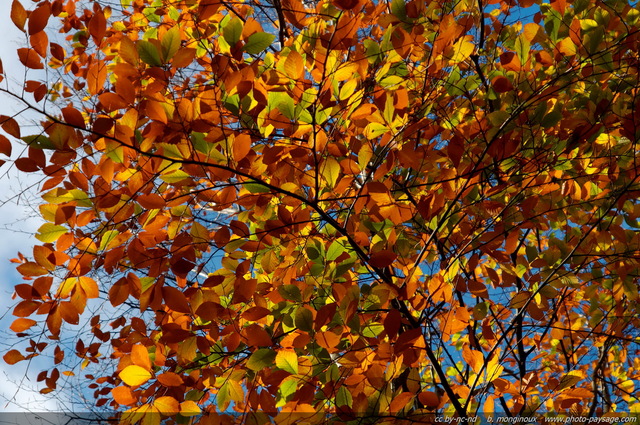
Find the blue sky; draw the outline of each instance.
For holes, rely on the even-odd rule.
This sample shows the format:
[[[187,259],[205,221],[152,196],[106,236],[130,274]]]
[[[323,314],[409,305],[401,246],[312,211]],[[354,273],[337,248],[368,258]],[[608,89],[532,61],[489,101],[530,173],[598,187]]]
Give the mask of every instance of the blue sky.
[[[11,298],[13,286],[21,281],[21,277],[15,270],[15,264],[9,262],[9,258],[15,258],[18,250],[28,256],[35,241],[33,235],[41,223],[34,215],[34,211],[27,206],[29,200],[37,199],[38,176],[19,175],[9,162],[0,167],[0,301],[0,311],[10,313],[10,309],[14,302]],[[25,361],[9,367],[0,360],[0,411],[51,411],[56,409],[56,402],[28,389],[37,387],[34,376],[40,371],[36,363],[27,374]],[[10,21],[11,0],[0,0],[0,25],[3,41],[0,45],[0,54],[7,79],[0,85],[6,89],[8,80],[11,88],[18,87],[18,83],[24,80],[24,69],[17,59],[16,49],[24,42],[24,36]],[[0,115],[15,115],[20,109],[20,104],[0,92]],[[6,313],[0,319],[0,336],[5,340],[12,318]],[[18,121],[22,124],[28,122],[30,115],[26,114]],[[16,159],[21,151],[14,146],[12,159]],[[4,352],[8,349],[4,344],[0,344],[0,350]],[[17,393],[19,383],[23,389]],[[23,1],[26,6],[31,5]]]

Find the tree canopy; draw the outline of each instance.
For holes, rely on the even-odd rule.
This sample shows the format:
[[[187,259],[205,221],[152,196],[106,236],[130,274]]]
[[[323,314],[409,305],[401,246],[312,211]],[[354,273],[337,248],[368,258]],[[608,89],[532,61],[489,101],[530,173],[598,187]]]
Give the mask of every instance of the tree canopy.
[[[52,365],[37,376],[46,394],[70,378],[89,386],[97,409],[125,413],[124,421],[156,424],[165,419],[254,423],[277,422],[419,419],[438,413],[463,417],[496,412],[509,416],[549,413],[593,416],[640,409],[636,388],[640,378],[638,290],[640,268],[639,93],[640,12],[636,2],[613,0],[460,0],[450,1],[276,0],[252,1],[184,0],[43,0],[27,8],[13,0],[11,19],[25,33],[25,45],[16,52],[28,71],[22,92],[3,88],[42,117],[38,130],[20,125],[20,117],[1,116],[0,154],[15,157],[2,166],[43,174],[39,245],[14,260],[25,281],[16,286],[13,325],[20,343],[3,355],[9,365],[42,355]]]

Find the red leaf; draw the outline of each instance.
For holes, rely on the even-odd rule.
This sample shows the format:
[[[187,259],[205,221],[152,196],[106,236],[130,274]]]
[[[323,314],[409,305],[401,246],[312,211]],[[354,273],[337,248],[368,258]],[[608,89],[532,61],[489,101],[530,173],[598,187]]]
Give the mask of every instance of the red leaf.
[[[503,76],[498,76],[494,78],[493,78],[491,82],[492,85],[494,90],[499,93],[504,93],[513,90],[514,88],[509,79]]]
[[[4,136],[0,135],[0,153],[1,153],[7,156],[10,156],[12,151],[12,146],[10,141]]]
[[[63,119],[69,124],[75,127],[79,128],[86,129],[85,121],[80,111],[71,106],[69,106],[62,109]]]
[[[34,172],[39,170],[38,166],[37,166],[36,162],[29,158],[18,158],[14,163],[19,170],[25,172]]]
[[[273,343],[271,338],[269,334],[263,328],[256,324],[252,324],[243,330],[250,346],[265,347],[271,346]]]
[[[336,6],[340,9],[345,10],[351,10],[355,8],[360,5],[360,0],[334,0],[333,3]]]
[[[393,251],[387,250],[383,250],[371,254],[369,261],[370,265],[377,268],[383,268],[391,265],[395,260],[398,256]]]
[[[419,401],[427,408],[434,409],[438,407],[440,403],[440,399],[436,393],[431,391],[423,391],[418,396]]]
[[[391,339],[397,335],[401,325],[402,320],[401,319],[401,315],[399,311],[393,308],[387,315],[384,320],[383,324],[386,332]]]
[[[105,35],[107,26],[105,17],[102,11],[97,11],[90,20],[88,26],[89,31],[94,40],[98,46]]]

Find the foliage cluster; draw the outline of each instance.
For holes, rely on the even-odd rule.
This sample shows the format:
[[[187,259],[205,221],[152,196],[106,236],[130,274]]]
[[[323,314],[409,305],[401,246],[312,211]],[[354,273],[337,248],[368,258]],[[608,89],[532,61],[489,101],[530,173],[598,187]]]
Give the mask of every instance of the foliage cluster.
[[[48,354],[56,366],[38,375],[46,393],[90,364],[100,365],[101,375],[87,374],[98,408],[127,412],[124,420],[155,424],[162,418],[264,422],[325,421],[327,412],[342,422],[361,415],[379,421],[444,412],[461,416],[498,411],[510,416],[546,412],[598,415],[640,408],[635,388],[640,378],[638,295],[640,241],[638,88],[640,12],[634,3],[615,0],[513,0],[399,1],[325,0],[313,1],[123,0],[119,1],[43,0],[28,11],[16,0],[10,15],[29,43],[17,52],[24,67],[60,78],[28,79],[17,98],[43,115],[39,132],[27,135],[16,117],[2,117],[1,154],[22,150],[11,165],[26,173],[43,172],[40,245],[16,260],[25,281],[17,286],[12,329],[26,344],[3,355],[9,364]],[[100,315],[87,314],[95,303],[106,304]],[[67,342],[74,324],[85,332]]]

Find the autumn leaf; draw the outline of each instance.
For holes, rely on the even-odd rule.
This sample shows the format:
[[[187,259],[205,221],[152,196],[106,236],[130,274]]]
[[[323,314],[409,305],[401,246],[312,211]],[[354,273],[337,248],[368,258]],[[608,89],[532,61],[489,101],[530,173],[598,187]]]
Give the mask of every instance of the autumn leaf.
[[[298,374],[298,360],[297,355],[294,351],[286,350],[279,350],[275,358],[275,362],[277,367],[290,373],[294,375]]]
[[[130,365],[121,371],[118,376],[121,378],[124,383],[130,386],[138,386],[143,384],[149,380],[152,376],[150,372],[146,369],[142,367],[135,365]]]

